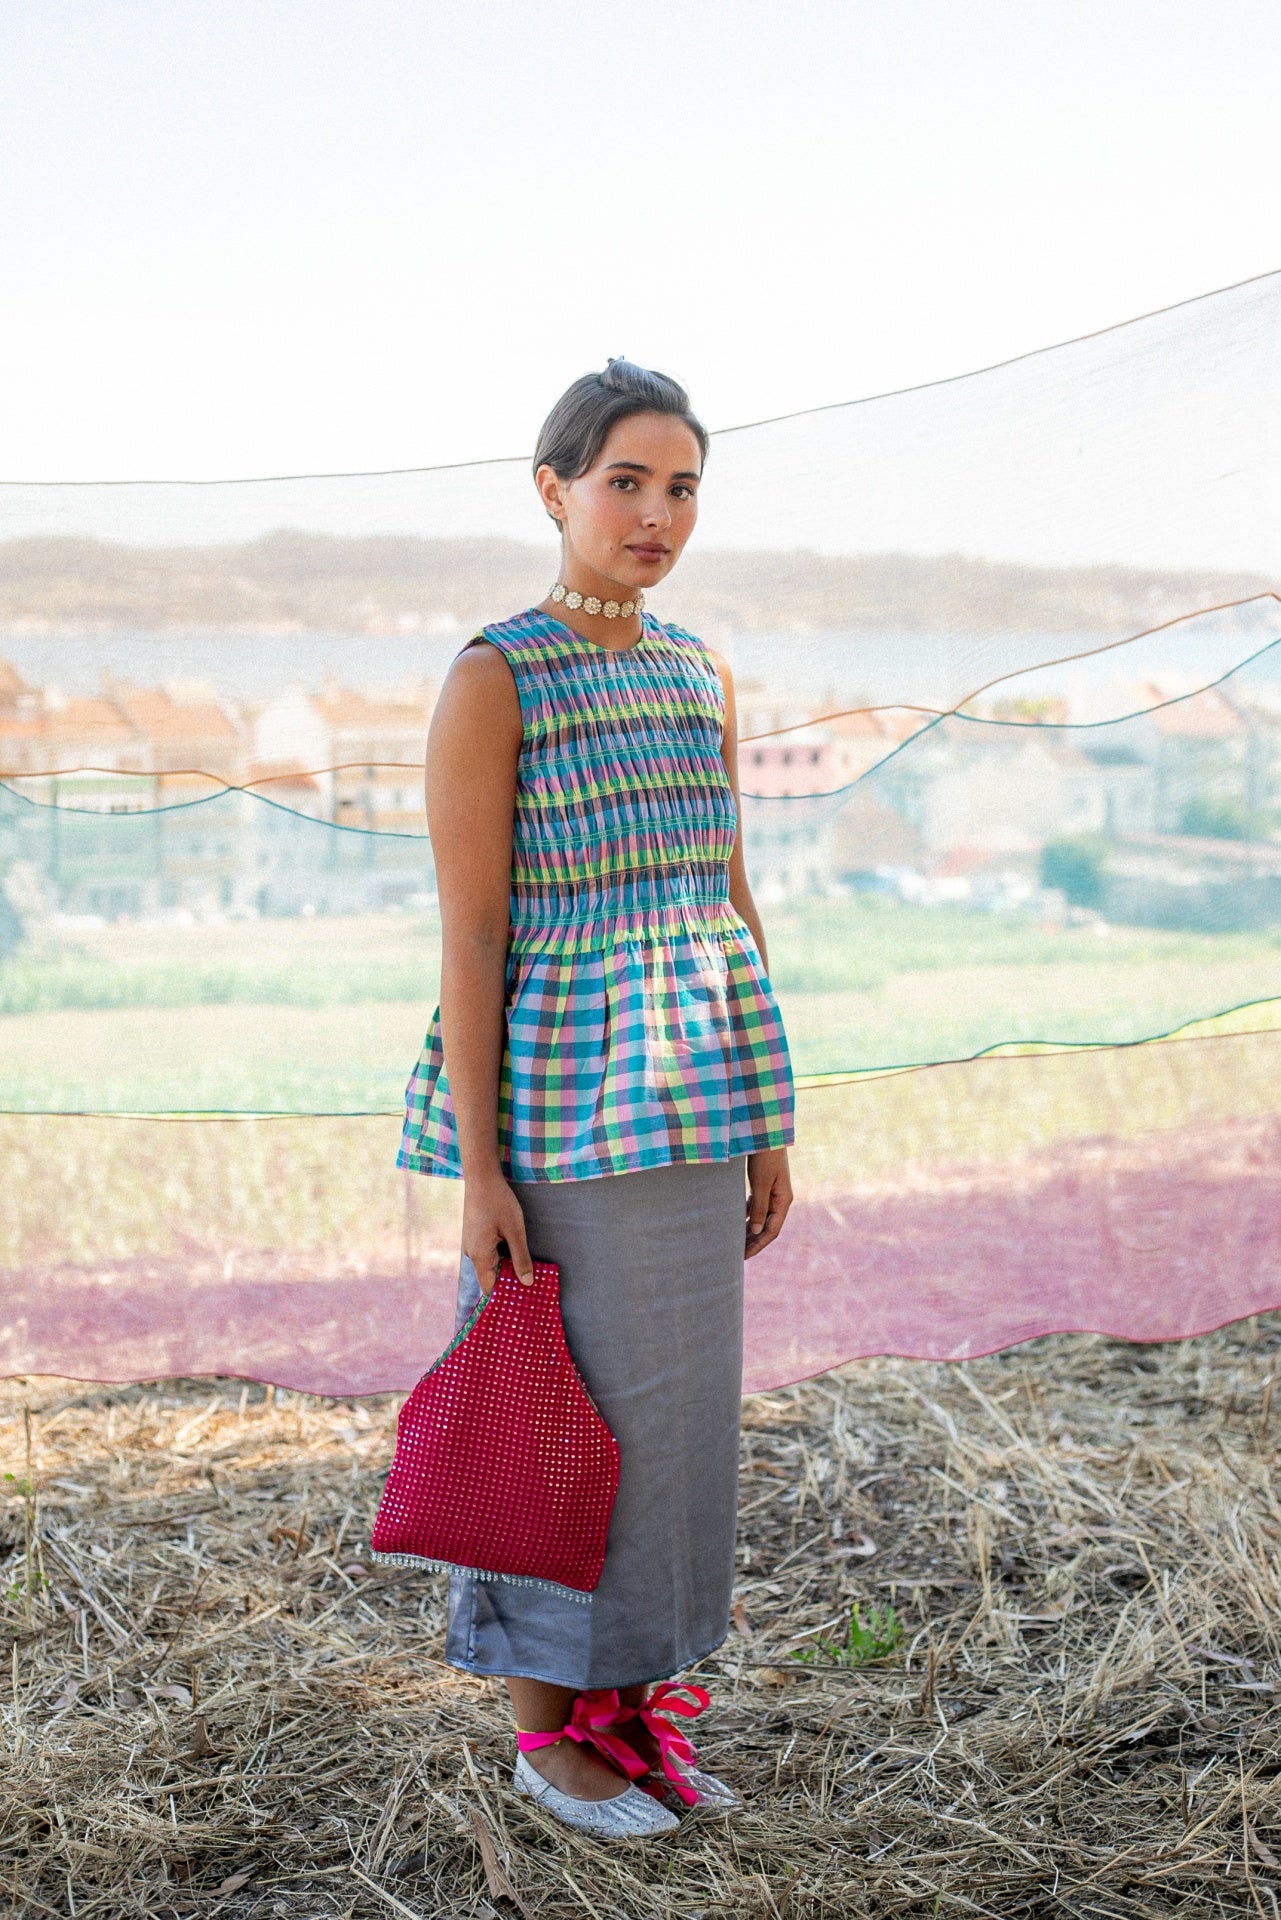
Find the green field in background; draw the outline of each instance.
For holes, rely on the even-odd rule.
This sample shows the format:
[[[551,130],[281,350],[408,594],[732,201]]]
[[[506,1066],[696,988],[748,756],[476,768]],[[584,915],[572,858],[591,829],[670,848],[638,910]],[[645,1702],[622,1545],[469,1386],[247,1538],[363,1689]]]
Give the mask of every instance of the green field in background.
[[[338,1272],[399,1271],[402,1264],[455,1246],[461,1183],[397,1171],[398,1119],[163,1120],[25,1117],[0,1115],[0,1269],[46,1268],[159,1255],[234,1275],[236,1250],[282,1250],[291,1257],[275,1276],[286,1279],[313,1254]],[[1281,1086],[1281,1033],[992,1061],[801,1089],[791,1166],[798,1196],[841,1207],[862,1193],[951,1178],[957,1166],[1006,1166],[1014,1183],[1039,1176],[1024,1158],[1086,1142],[1092,1151],[1195,1125],[1199,1146],[1212,1150],[1221,1126],[1234,1127],[1276,1114]]]
[[[398,1107],[436,1000],[440,947],[435,918],[397,915],[164,927],[104,925],[0,961],[0,1108],[24,1111],[74,1108],[346,1111]],[[1281,936],[1043,926],[1029,917],[852,900],[793,903],[764,912],[771,976],[781,1002],[798,1076],[960,1058],[1010,1041],[1123,1042],[1143,1039],[1248,1003],[1281,998]],[[1267,1009],[1244,1017],[1252,1024],[1272,1024]]]

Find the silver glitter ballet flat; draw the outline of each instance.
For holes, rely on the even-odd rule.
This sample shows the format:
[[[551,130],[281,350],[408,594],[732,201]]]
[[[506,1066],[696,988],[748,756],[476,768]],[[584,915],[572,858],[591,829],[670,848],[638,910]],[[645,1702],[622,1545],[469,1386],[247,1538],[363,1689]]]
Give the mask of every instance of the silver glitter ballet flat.
[[[691,1801],[684,1801],[660,1774],[650,1774],[651,1782],[663,1788],[663,1804],[674,1812],[693,1812],[694,1807],[702,1807],[708,1812],[740,1812],[743,1805],[736,1792],[713,1774],[706,1774],[697,1766],[682,1766],[682,1777],[695,1796]]]
[[[616,1840],[651,1836],[678,1828],[679,1820],[656,1800],[629,1783],[621,1794],[596,1802],[567,1795],[546,1781],[532,1766],[523,1752],[517,1755],[511,1784],[516,1793],[530,1798],[563,1823],[602,1839]]]

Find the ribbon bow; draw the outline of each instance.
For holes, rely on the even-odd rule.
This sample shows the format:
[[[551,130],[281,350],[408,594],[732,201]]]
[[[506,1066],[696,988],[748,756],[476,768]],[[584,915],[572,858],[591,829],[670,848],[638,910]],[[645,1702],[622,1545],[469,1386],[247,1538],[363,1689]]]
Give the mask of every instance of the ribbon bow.
[[[660,1712],[660,1708],[671,1714],[684,1718],[694,1718],[708,1707],[710,1696],[706,1689],[692,1684],[665,1683],[656,1687],[638,1710],[639,1717],[659,1746],[663,1770],[672,1789],[686,1805],[694,1805],[698,1799],[698,1790],[688,1784],[677,1762],[693,1765],[697,1758],[697,1750],[685,1734]]]
[[[592,1744],[631,1780],[637,1779],[650,1770],[631,1745],[612,1729],[633,1715],[637,1710],[620,1702],[618,1689],[599,1689],[578,1693],[571,1716],[563,1731],[571,1739]]]

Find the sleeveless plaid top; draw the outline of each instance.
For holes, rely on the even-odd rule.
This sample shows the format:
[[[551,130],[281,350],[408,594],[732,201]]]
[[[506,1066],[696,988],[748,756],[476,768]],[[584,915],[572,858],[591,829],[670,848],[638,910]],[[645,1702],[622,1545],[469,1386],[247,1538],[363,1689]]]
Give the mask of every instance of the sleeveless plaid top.
[[[726,702],[716,667],[701,640],[644,612],[639,643],[621,653],[582,639],[563,623],[532,609],[476,635],[504,652],[515,679],[524,726],[515,800],[506,991],[506,1034],[499,1089],[499,1147],[505,1178],[555,1182],[687,1161],[721,1160],[794,1140],[794,1084],[782,1018],[751,930],[729,901],[728,874],[736,827],[735,797],[720,753]],[[463,1176],[436,1008],[410,1085],[398,1165],[428,1174]]]

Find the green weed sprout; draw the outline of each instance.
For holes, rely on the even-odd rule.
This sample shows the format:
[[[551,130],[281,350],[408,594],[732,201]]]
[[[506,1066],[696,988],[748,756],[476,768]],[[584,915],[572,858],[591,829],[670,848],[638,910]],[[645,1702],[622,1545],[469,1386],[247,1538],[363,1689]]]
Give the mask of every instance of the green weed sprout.
[[[864,1611],[857,1604],[852,1607],[847,1633],[843,1641],[820,1640],[792,1651],[789,1657],[805,1664],[828,1663],[851,1669],[861,1668],[890,1654],[903,1639],[903,1626],[893,1606],[869,1605]]]

